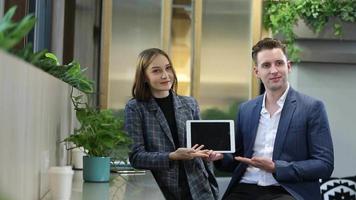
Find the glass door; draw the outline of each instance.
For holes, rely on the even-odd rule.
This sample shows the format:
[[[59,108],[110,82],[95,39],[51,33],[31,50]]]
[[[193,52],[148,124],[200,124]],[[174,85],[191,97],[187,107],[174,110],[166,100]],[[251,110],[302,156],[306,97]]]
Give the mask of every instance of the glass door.
[[[201,108],[203,118],[235,118],[237,104],[250,98],[252,71],[250,54],[252,43],[251,23],[252,15],[252,2],[247,0],[146,0],[114,0],[112,8],[112,35],[110,51],[110,59],[108,81],[108,108],[122,109],[131,97],[131,88],[133,84],[137,54],[147,48],[156,47],[164,49],[171,57],[178,76],[178,93],[182,95],[191,95],[197,98]]]
[[[108,107],[114,109],[122,109],[131,97],[131,88],[133,83],[137,56],[143,49],[155,47],[160,48],[161,44],[161,17],[162,4],[161,0],[114,0],[112,3],[112,28],[110,52],[110,57],[108,85]]]

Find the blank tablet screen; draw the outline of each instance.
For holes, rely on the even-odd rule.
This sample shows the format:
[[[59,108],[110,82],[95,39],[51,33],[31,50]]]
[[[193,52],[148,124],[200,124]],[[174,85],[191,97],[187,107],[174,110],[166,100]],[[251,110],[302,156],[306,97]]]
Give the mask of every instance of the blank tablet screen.
[[[194,146],[195,144],[204,145],[204,149],[210,149],[219,152],[235,152],[234,135],[234,129],[232,120],[191,120],[187,122],[187,133],[188,147]]]

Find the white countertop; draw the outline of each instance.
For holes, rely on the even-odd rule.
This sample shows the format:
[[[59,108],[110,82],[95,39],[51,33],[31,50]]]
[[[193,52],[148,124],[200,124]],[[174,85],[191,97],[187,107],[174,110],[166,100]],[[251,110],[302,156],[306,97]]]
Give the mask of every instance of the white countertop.
[[[115,173],[111,173],[110,182],[106,183],[95,183],[83,182],[82,170],[75,170],[73,178],[71,200],[136,200],[140,199],[151,200],[164,200],[164,197],[159,188],[150,171],[145,171],[145,173],[138,174],[132,175],[127,175]],[[51,200],[51,191],[42,199],[45,200]]]

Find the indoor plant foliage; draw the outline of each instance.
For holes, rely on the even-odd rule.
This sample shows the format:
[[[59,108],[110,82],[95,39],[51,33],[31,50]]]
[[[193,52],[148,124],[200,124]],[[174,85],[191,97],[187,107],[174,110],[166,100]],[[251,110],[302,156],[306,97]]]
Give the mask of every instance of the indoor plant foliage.
[[[0,22],[0,48],[12,53],[28,62],[72,86],[85,93],[93,93],[93,82],[86,77],[84,73],[86,69],[82,69],[79,63],[74,61],[68,64],[64,65],[59,64],[58,60],[55,55],[50,53],[45,49],[37,52],[33,52],[32,44],[28,44],[22,49],[17,49],[13,48],[34,28],[36,22],[36,18],[31,14],[26,16],[18,22],[14,22],[12,19],[14,15],[16,10],[16,6],[14,6],[8,10]]]
[[[51,53],[49,53],[44,50],[35,54],[32,54],[30,62],[37,66],[46,72],[58,78],[72,86],[85,93],[94,93],[93,86],[93,81],[88,78],[84,73],[88,69],[86,68],[82,69],[79,63],[75,61],[65,65],[61,65],[55,55]],[[31,55],[31,53],[27,54]],[[26,56],[26,54],[22,55]]]
[[[279,33],[283,35],[286,43],[289,56],[292,61],[299,61],[298,52],[299,52],[298,48],[294,45],[296,36],[293,32],[293,28],[301,18],[315,33],[320,33],[331,18],[335,19],[333,26],[335,36],[341,37],[342,33],[342,27],[341,22],[355,22],[356,18],[356,0],[278,0],[280,1],[272,0],[266,0],[264,8],[264,12],[263,21],[265,28],[270,29],[274,35]]]
[[[34,27],[36,20],[32,14],[28,15],[18,22],[14,22],[12,19],[17,8],[12,6],[0,21],[0,48],[19,57],[72,86],[71,98],[76,112],[76,116],[80,124],[79,128],[75,129],[73,134],[69,135],[64,141],[73,143],[78,147],[83,147],[88,156],[84,156],[83,169],[83,174],[84,180],[93,181],[104,182],[108,181],[110,173],[110,157],[116,159],[120,159],[119,155],[127,155],[128,150],[129,138],[123,130],[123,119],[115,116],[111,110],[95,108],[88,103],[89,98],[84,99],[84,95],[73,97],[73,87],[87,95],[93,95],[93,81],[88,78],[84,73],[86,69],[82,69],[79,63],[74,61],[68,64],[60,64],[56,56],[45,49],[38,52],[34,52],[31,44],[26,44],[28,45],[21,49],[14,48],[16,44],[24,38]],[[95,160],[94,165],[91,165],[91,160]]]
[[[234,120],[236,119],[236,115],[240,104],[246,100],[238,99],[237,101],[231,104],[227,110],[221,109],[222,108],[212,107],[201,111],[201,118],[205,120]]]
[[[25,17],[18,22],[11,21],[14,15],[16,10],[16,6],[15,6],[11,8],[10,8],[3,17],[0,22],[0,47],[6,50],[10,50],[12,48],[27,35],[29,31],[31,31],[34,26],[36,22],[36,20],[33,14],[30,14]]]
[[[100,109],[89,105],[89,94],[85,100],[84,95],[77,96],[73,96],[73,89],[71,96],[75,111],[76,111],[76,117],[80,124],[79,128],[74,129],[74,134],[69,135],[64,141],[74,143],[74,147],[68,149],[78,148],[82,147],[87,155],[83,157],[83,177],[84,181],[93,182],[108,182],[110,178],[110,160],[123,160],[127,157],[125,156],[120,157],[120,155],[127,155],[128,151],[128,144],[131,142],[128,136],[124,131],[123,124],[123,120],[115,116],[111,110],[107,109]]]
[[[128,144],[131,142],[128,136],[125,132],[123,126],[123,120],[119,118],[115,117],[112,111],[108,109],[99,109],[94,107],[90,107],[88,103],[84,100],[84,96],[83,95],[75,97],[72,96],[72,101],[75,108],[77,118],[80,124],[79,128],[74,130],[74,134],[72,134],[64,140],[66,141],[74,143],[76,147],[82,147],[85,149],[85,153],[90,156],[103,157],[107,157],[111,156],[114,151],[118,149],[128,149]]]

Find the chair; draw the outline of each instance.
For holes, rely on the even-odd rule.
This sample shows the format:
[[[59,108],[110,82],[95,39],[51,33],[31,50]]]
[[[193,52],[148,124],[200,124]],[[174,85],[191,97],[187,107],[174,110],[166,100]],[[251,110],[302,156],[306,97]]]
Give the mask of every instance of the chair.
[[[325,180],[320,180],[321,187],[320,185],[320,187],[322,195],[324,200],[356,200],[356,175],[351,177],[336,178],[332,178]]]

